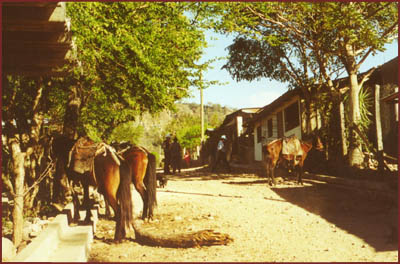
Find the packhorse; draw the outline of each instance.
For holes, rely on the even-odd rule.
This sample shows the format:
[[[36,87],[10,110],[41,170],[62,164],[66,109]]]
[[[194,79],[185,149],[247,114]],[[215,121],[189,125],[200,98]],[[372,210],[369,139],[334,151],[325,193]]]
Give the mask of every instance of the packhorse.
[[[126,236],[126,228],[133,228],[132,202],[130,184],[132,180],[129,166],[127,162],[120,158],[112,147],[102,142],[95,143],[87,137],[82,137],[75,141],[62,136],[54,139],[52,147],[53,151],[57,158],[63,158],[68,157],[65,161],[65,170],[70,183],[73,198],[74,208],[74,219],[76,222],[79,218],[79,209],[80,205],[78,197],[73,187],[73,182],[82,184],[84,191],[83,205],[86,210],[86,215],[85,222],[90,221],[91,214],[89,196],[89,185],[97,187],[99,192],[104,196],[106,201],[113,209],[115,213],[116,228],[114,238],[115,241],[119,241]]]
[[[120,144],[114,143],[110,145],[116,148],[118,155],[122,156],[122,157],[129,166],[132,179],[132,183],[134,184],[135,188],[139,193],[141,197],[143,202],[143,206],[142,219],[148,218],[152,220],[154,207],[157,205],[156,196],[157,181],[156,174],[156,160],[155,155],[151,153],[143,147],[135,146],[125,142]]]
[[[290,137],[277,139],[269,143],[263,147],[263,164],[265,168],[268,179],[268,183],[271,185],[275,185],[274,171],[277,166],[283,166],[295,173],[297,176],[297,180],[298,184],[303,184],[302,178],[303,174],[303,170],[304,162],[306,158],[308,153],[312,147],[312,144],[305,142],[299,140],[296,136]]]

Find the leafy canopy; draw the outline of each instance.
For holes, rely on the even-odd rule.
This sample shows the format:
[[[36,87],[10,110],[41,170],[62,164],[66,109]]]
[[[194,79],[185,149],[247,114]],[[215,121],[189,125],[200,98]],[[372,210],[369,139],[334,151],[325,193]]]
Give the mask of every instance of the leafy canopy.
[[[88,102],[81,111],[82,122],[87,127],[98,130],[99,134],[108,133],[121,122],[133,120],[135,115],[147,111],[154,113],[166,108],[171,108],[176,100],[188,95],[188,89],[197,71],[195,63],[201,56],[205,41],[204,34],[188,18],[184,13],[187,7],[185,3],[164,2],[160,3],[140,2],[68,2],[67,7],[68,14],[71,18],[71,22],[74,39],[77,49],[76,54],[81,67],[76,68],[76,72],[88,98]]]

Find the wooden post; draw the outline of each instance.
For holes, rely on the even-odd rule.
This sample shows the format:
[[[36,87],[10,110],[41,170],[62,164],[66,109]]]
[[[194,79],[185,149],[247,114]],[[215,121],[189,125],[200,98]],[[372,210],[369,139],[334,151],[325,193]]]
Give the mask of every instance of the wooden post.
[[[375,87],[375,112],[376,130],[377,150],[378,168],[378,172],[383,172],[384,168],[383,151],[382,130],[381,120],[380,109],[380,85],[376,84]]]

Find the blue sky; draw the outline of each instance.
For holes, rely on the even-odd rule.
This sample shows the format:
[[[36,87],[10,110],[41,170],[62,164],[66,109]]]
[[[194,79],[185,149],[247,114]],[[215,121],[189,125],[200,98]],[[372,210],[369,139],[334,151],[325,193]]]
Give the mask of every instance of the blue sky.
[[[264,78],[259,81],[254,81],[250,82],[244,81],[238,82],[234,81],[226,70],[220,70],[225,63],[224,59],[221,61],[217,61],[212,64],[213,68],[204,73],[203,78],[210,81],[215,80],[228,84],[220,86],[218,85],[211,86],[203,91],[204,99],[204,104],[211,103],[218,104],[235,108],[262,107],[270,103],[288,90],[286,84]],[[225,48],[232,43],[234,37],[228,37],[213,33],[207,33],[208,47],[201,61],[203,62],[218,57],[228,56],[228,52]],[[382,64],[398,56],[398,42],[396,39],[393,43],[386,46],[387,50],[374,56],[370,55],[361,68],[361,73],[371,68]],[[190,90],[193,97],[184,99],[183,102],[189,102],[200,103],[200,95],[198,89],[194,88]]]

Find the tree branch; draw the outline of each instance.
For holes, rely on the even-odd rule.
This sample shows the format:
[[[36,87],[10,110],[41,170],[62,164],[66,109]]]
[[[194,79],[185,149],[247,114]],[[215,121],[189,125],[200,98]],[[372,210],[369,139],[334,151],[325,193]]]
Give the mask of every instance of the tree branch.
[[[356,66],[358,70],[361,65],[366,59],[375,49],[376,48],[371,47],[367,52],[357,64]],[[398,23],[396,20],[393,25],[386,30],[381,37],[381,38],[385,38],[387,34],[388,35],[397,25],[398,27]]]
[[[365,74],[360,82],[359,86],[360,88],[361,89],[364,83],[364,82],[368,80],[370,76],[376,69],[374,66],[373,68],[372,68]]]

